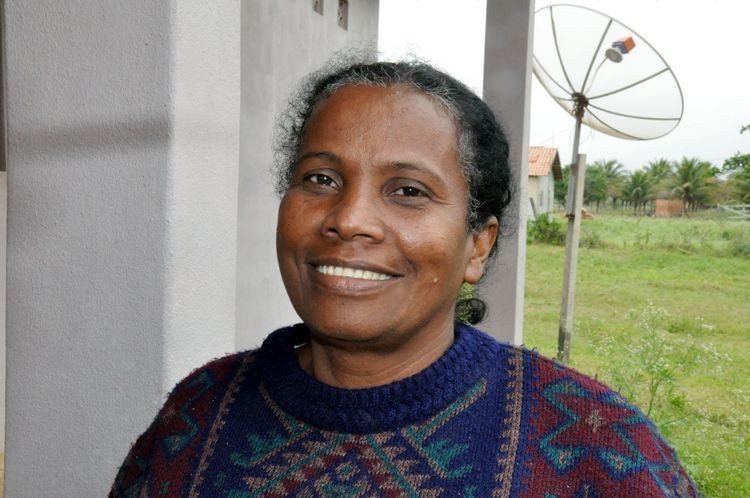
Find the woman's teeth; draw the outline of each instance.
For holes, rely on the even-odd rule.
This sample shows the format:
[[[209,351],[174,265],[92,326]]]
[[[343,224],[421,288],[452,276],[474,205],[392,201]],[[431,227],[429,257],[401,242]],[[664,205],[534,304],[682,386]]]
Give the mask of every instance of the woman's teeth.
[[[321,265],[316,267],[317,271],[325,275],[336,276],[351,278],[355,278],[367,280],[388,280],[392,276],[367,270],[366,270],[343,267],[326,265]]]

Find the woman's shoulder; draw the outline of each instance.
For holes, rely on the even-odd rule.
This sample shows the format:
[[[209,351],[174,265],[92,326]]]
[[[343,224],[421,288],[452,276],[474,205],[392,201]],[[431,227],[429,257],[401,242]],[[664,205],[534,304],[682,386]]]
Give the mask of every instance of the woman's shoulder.
[[[480,330],[461,323],[461,327],[464,332],[468,330],[479,338],[476,342],[481,344],[485,349],[493,349],[498,353],[495,364],[501,367],[505,374],[509,368],[519,375],[518,380],[524,383],[525,387],[534,390],[544,390],[555,384],[563,381],[579,385],[597,396],[602,395],[615,396],[627,403],[625,399],[602,382],[554,359],[547,357],[535,350],[522,345],[515,345],[501,341]]]
[[[518,441],[520,455],[528,472],[524,479],[531,496],[559,495],[557,485],[572,486],[583,494],[595,492],[597,496],[659,496],[699,496],[695,486],[679,462],[677,455],[655,425],[640,409],[617,392],[598,380],[522,346],[499,343],[496,377],[502,379],[511,405],[507,411],[511,414],[513,430],[522,435]],[[557,476],[553,481],[548,476]]]
[[[201,366],[194,369],[171,388],[157,418],[157,419],[165,414],[172,414],[179,411],[186,403],[193,405],[198,401],[203,401],[213,399],[220,395],[237,376],[240,370],[246,370],[247,365],[251,364],[257,353],[254,349],[240,352],[231,353],[211,360]]]
[[[515,399],[524,398],[530,408],[536,408],[550,404],[562,410],[563,415],[568,412],[566,405],[571,398],[575,398],[575,408],[583,410],[608,409],[611,413],[616,406],[616,412],[626,419],[635,416],[644,423],[652,424],[639,409],[617,392],[598,380],[524,346],[515,345],[499,341],[483,332],[462,324],[462,332],[468,332],[477,337],[476,341],[484,349],[494,351],[494,360],[489,363],[490,374],[501,380],[505,388],[513,391]],[[556,410],[547,410],[548,414]]]
[[[217,413],[224,400],[236,389],[246,375],[256,355],[256,351],[243,351],[212,360],[195,369],[174,386],[160,410],[146,431],[137,438],[119,470],[109,496],[136,496],[148,486],[149,480],[168,479],[167,472],[179,473],[174,469],[189,469],[192,456],[205,442]]]
[[[243,382],[257,354],[256,349],[228,354],[209,361],[203,365],[193,370],[175,385],[171,390],[154,420],[150,429],[157,429],[161,432],[169,432],[176,429],[172,426],[180,426],[183,422],[181,414],[188,412],[205,415],[205,423],[210,418],[209,414],[215,409],[215,405],[236,385]]]
[[[666,444],[655,425],[638,407],[619,393],[601,381],[527,347],[500,343],[501,362],[509,365],[500,373],[511,385],[515,385],[517,393],[523,398],[524,410],[533,429],[531,433],[541,437],[548,432],[558,435],[562,427],[583,425],[590,434],[586,436],[597,436],[587,441],[595,441],[601,436],[620,438],[615,432],[601,430],[602,428],[621,427],[629,429],[638,428],[639,436],[648,436]]]
[[[193,370],[176,384],[170,393],[169,397],[171,397],[177,392],[189,386],[197,384],[204,383],[210,379],[211,384],[220,383],[226,380],[231,379],[242,366],[246,364],[251,364],[257,355],[258,349],[249,350],[231,353],[225,355],[211,360]]]
[[[501,345],[507,349],[515,350],[524,357],[524,362],[527,366],[528,374],[533,377],[534,383],[539,386],[547,386],[562,379],[577,383],[593,393],[600,394],[610,394],[615,395],[627,402],[624,397],[596,378],[581,372],[573,367],[566,365],[555,359],[545,356],[535,349],[530,349],[524,345],[516,346],[505,344]]]
[[[193,370],[176,385],[173,392],[192,384],[208,377],[220,381],[233,378],[238,370],[246,371],[255,369],[247,367],[259,367],[261,356],[268,361],[262,362],[267,369],[266,363],[272,363],[283,356],[289,356],[294,347],[305,337],[306,331],[303,323],[276,329],[266,336],[260,347],[227,354],[227,355],[213,359]]]

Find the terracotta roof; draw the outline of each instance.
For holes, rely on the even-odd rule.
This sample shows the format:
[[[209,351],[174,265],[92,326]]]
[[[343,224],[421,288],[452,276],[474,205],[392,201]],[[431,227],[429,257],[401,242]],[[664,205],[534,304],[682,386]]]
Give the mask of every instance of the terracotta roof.
[[[529,165],[528,176],[547,176],[552,168],[554,178],[558,180],[562,178],[562,172],[559,154],[556,148],[534,146],[529,147]]]

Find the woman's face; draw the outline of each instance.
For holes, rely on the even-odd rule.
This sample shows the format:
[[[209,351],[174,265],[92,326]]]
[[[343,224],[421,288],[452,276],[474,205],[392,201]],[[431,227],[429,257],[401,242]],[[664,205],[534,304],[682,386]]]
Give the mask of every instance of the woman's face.
[[[277,252],[283,282],[297,312],[318,340],[368,347],[396,348],[420,335],[427,338],[453,327],[454,304],[462,282],[477,283],[496,233],[496,221],[477,234],[467,233],[467,185],[458,162],[456,127],[447,113],[433,104],[429,97],[407,87],[345,86],[317,107],[309,120],[290,187],[280,204],[277,233]]]

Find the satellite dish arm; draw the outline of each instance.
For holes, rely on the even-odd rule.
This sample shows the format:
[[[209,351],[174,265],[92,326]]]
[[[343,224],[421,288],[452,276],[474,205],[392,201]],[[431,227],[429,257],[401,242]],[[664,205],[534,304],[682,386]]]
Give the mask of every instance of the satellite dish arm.
[[[576,91],[568,75],[564,64],[563,63],[558,42],[557,35],[552,6],[550,6],[550,18],[553,37],[555,47],[560,65],[567,83],[572,91]]]
[[[670,70],[669,67],[666,67],[661,70],[633,83],[612,91],[602,94],[591,97],[589,97],[589,100],[600,98],[614,94],[628,89],[638,85],[656,77],[665,72]]]
[[[597,46],[593,54],[588,68],[580,90],[581,93],[585,93],[586,84],[597,56],[611,25],[614,21],[610,18],[604,30]]]

